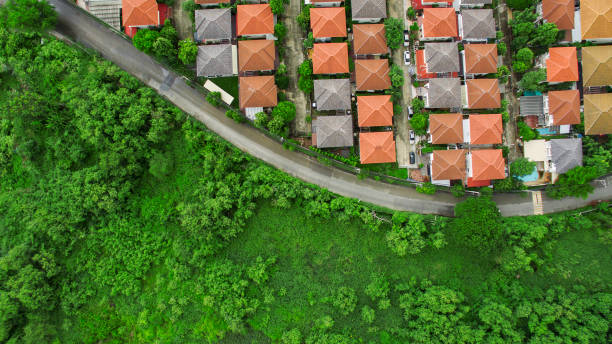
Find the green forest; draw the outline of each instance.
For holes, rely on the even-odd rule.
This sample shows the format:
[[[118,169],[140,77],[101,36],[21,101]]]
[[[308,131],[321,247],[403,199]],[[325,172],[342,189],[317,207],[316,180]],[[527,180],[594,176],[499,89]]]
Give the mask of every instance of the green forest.
[[[119,68],[81,48],[29,30],[10,30],[0,25],[0,314],[0,343],[278,343],[282,344],[415,343],[608,343],[612,342],[612,209],[607,205],[548,216],[503,218],[488,195],[459,202],[453,218],[388,211],[303,183],[239,151]]]

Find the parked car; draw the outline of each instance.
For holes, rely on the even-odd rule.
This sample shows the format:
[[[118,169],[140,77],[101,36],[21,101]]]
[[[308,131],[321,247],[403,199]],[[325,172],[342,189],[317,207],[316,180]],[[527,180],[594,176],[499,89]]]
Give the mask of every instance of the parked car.
[[[410,152],[409,156],[409,160],[410,164],[415,164],[416,158],[416,156],[414,152]]]
[[[410,51],[406,50],[405,52],[404,50],[404,61],[405,65],[410,65]]]
[[[410,130],[409,135],[410,140],[410,144],[414,144],[415,142],[415,132],[412,130]]]

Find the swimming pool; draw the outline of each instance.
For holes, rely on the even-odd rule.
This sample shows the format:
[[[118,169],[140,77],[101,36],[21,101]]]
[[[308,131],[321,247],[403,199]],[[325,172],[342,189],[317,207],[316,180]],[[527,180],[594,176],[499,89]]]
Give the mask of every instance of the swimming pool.
[[[538,128],[536,129],[540,135],[556,135],[557,133],[557,131],[556,130],[552,130],[552,128],[548,127],[544,128]]]
[[[531,174],[525,176],[519,177],[517,178],[520,180],[524,182],[530,182],[535,181],[539,179],[539,175],[537,169],[537,167],[534,167],[534,169]]]

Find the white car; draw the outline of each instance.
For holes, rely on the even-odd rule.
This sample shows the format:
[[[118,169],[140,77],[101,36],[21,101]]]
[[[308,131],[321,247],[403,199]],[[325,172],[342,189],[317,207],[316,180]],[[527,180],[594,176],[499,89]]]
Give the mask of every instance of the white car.
[[[415,142],[415,132],[412,130],[410,130],[409,135],[410,140],[410,144],[414,144]]]
[[[404,61],[405,65],[410,65],[410,51],[406,50],[408,51],[404,51]]]

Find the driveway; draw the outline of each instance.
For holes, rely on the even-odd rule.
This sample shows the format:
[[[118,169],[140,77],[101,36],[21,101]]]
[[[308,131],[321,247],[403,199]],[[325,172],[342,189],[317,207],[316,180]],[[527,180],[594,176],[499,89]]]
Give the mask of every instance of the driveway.
[[[306,155],[284,149],[282,145],[253,128],[237,123],[226,117],[223,111],[210,105],[201,93],[187,85],[183,78],[169,71],[150,57],[134,48],[132,44],[89,16],[77,7],[63,0],[49,0],[58,12],[58,24],[56,30],[62,34],[86,46],[98,51],[103,56],[139,79],[194,118],[243,151],[287,173],[308,183],[314,184],[338,194],[396,210],[409,211],[428,214],[452,215],[454,206],[457,201],[451,194],[441,192],[431,196],[418,193],[415,189],[384,183],[369,179],[359,180],[356,176],[322,164]],[[591,201],[597,199],[612,199],[612,187],[598,186],[595,192],[586,200],[572,198],[559,201],[544,198],[544,213],[573,209],[587,205]],[[533,203],[531,197],[522,197],[516,194],[495,195],[494,198],[504,216],[533,214]]]

